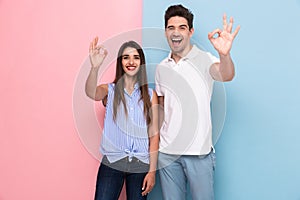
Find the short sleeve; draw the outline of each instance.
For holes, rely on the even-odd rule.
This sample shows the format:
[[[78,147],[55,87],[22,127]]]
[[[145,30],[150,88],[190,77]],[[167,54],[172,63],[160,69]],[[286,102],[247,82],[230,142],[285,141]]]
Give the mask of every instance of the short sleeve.
[[[160,76],[160,67],[161,66],[157,65],[155,77],[155,90],[158,96],[164,96],[161,85]]]

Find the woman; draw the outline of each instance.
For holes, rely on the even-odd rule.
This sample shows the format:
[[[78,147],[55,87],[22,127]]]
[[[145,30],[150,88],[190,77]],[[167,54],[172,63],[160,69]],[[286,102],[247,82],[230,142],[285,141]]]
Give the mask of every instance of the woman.
[[[159,139],[158,129],[158,125],[157,100],[157,96],[154,90],[148,88],[144,53],[142,49],[136,42],[132,41],[126,42],[120,47],[117,58],[115,79],[113,83],[97,85],[98,71],[108,52],[103,46],[97,45],[98,41],[98,36],[90,43],[89,54],[91,65],[91,70],[86,83],[86,95],[97,101],[105,100],[106,110],[102,140],[100,149],[103,156],[98,172],[95,199],[98,200],[117,200],[120,194],[124,181],[126,184],[126,195],[129,200],[147,199],[147,195],[152,189],[155,183],[155,173],[157,161],[157,155]]]

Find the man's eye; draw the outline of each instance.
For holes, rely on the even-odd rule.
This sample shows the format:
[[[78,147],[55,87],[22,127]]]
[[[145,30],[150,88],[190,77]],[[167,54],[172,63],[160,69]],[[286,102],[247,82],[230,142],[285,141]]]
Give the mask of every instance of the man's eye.
[[[180,26],[181,31],[182,30],[186,30],[188,28],[185,26]]]

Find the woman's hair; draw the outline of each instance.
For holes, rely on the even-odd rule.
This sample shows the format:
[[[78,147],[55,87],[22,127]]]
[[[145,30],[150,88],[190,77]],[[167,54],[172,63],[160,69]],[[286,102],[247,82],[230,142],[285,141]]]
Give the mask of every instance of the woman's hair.
[[[136,75],[136,79],[138,84],[141,96],[140,100],[142,100],[144,105],[144,116],[148,125],[151,121],[150,117],[150,113],[149,113],[151,105],[149,93],[148,88],[147,74],[146,71],[145,56],[143,51],[140,45],[134,41],[128,41],[123,44],[120,48],[118,54],[116,65],[116,75],[114,80],[113,83],[115,83],[114,101],[113,104],[113,117],[114,121],[116,119],[118,107],[122,101],[125,110],[126,116],[127,114],[127,109],[124,94],[124,77],[125,72],[122,65],[122,55],[125,49],[129,47],[133,48],[137,50],[140,58],[140,65],[139,70]]]
[[[189,28],[189,30],[193,28],[193,16],[192,12],[183,6],[179,4],[180,5],[173,5],[167,8],[167,10],[165,12],[165,17],[164,15],[165,21],[165,29],[166,27],[167,29],[168,21],[171,17],[173,17],[177,16],[185,18],[187,20]]]

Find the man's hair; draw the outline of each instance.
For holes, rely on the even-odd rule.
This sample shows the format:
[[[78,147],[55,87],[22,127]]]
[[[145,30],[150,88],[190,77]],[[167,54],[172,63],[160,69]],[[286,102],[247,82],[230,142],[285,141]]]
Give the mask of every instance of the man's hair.
[[[165,28],[167,28],[168,20],[172,17],[177,16],[185,18],[187,21],[188,22],[189,30],[193,28],[193,15],[191,11],[180,4],[179,5],[175,5],[169,6],[165,12],[165,17],[164,15],[165,21]]]

